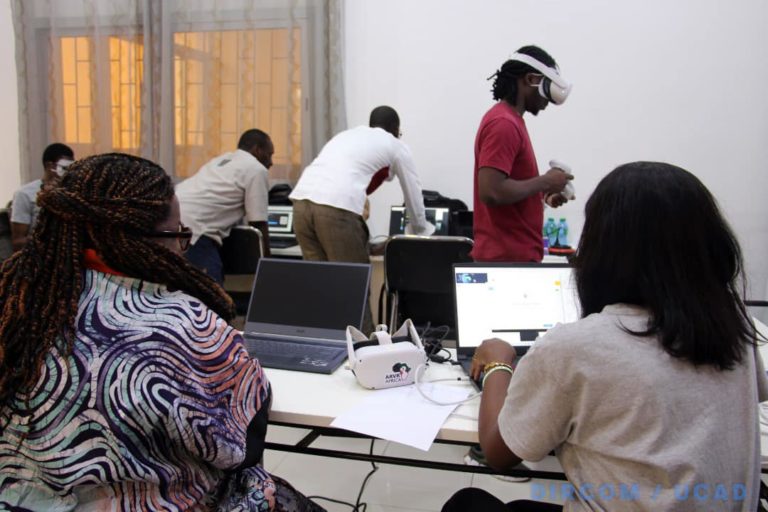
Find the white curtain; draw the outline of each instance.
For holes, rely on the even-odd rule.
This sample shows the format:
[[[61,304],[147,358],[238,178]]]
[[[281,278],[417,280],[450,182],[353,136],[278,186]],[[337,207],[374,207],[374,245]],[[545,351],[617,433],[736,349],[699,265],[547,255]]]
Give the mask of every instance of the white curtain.
[[[52,141],[70,144],[78,157],[110,151],[129,152],[158,162],[170,173],[181,178],[193,174],[207,159],[235,148],[241,132],[256,127],[269,133],[276,147],[272,180],[294,182],[301,170],[332,135],[346,127],[343,86],[341,0],[119,0],[12,0],[17,50],[22,181],[39,178],[41,150]]]

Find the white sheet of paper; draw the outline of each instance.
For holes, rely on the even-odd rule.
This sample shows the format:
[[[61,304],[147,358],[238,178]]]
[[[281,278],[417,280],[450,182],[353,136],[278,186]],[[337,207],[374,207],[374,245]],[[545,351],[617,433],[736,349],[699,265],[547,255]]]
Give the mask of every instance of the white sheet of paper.
[[[335,418],[331,426],[396,442],[427,451],[450,414],[458,405],[441,406],[428,401],[419,394],[415,385],[379,390],[372,390],[369,396],[352,408]],[[444,385],[424,383],[420,386],[424,393],[438,401],[453,402],[467,398],[471,391],[467,389]]]

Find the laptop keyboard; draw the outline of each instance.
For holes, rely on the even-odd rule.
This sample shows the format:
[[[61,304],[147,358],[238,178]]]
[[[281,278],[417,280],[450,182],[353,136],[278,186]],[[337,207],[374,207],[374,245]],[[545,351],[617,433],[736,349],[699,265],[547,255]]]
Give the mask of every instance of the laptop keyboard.
[[[245,335],[245,346],[249,353],[257,357],[263,366],[283,368],[292,366],[305,367],[312,367],[320,369],[330,366],[339,356],[347,351],[346,346],[325,346],[314,343],[302,343],[291,340],[264,338],[256,338]]]
[[[270,237],[270,248],[286,248],[295,246],[297,243],[296,239],[290,238],[280,238]]]

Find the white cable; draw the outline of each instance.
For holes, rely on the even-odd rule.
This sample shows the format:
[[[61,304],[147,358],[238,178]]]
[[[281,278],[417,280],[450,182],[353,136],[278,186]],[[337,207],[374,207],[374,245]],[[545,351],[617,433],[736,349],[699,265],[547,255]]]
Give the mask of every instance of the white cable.
[[[416,368],[415,375],[415,386],[420,395],[428,401],[438,405],[459,405],[470,401],[481,396],[482,392],[475,393],[464,400],[447,402],[437,400],[429,396],[421,389],[420,374],[420,370],[425,369],[429,365],[425,364],[421,364]],[[445,381],[460,381],[465,379],[458,377],[460,378],[444,378],[431,381],[427,381],[427,383],[431,383]]]

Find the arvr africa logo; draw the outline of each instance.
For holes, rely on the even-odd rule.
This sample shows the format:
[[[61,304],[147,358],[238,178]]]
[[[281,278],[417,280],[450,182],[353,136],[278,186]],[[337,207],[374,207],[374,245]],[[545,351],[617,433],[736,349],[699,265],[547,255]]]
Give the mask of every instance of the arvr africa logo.
[[[405,363],[398,362],[393,365],[392,370],[393,373],[387,374],[385,377],[385,383],[392,383],[406,381],[410,372],[411,372],[411,368]]]

